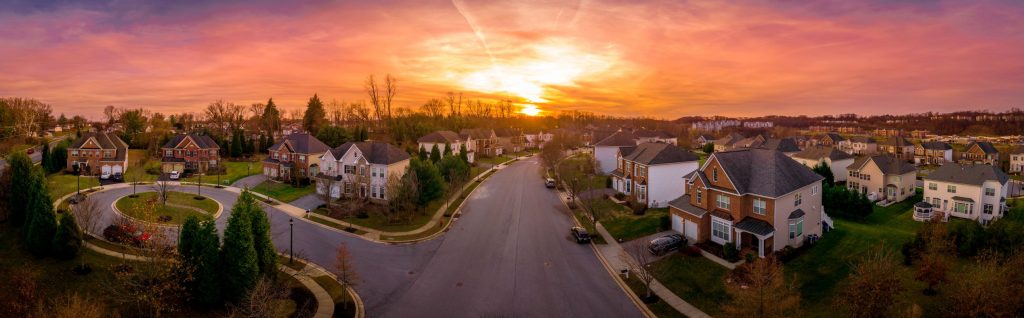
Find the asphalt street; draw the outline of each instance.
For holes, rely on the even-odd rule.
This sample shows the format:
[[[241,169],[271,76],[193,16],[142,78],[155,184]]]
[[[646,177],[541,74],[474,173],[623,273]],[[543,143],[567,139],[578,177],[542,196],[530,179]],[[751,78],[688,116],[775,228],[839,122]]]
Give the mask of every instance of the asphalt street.
[[[544,187],[539,177],[539,164],[536,158],[518,162],[500,170],[485,182],[466,200],[461,217],[447,234],[432,240],[413,244],[391,245],[367,241],[352,234],[335,231],[301,219],[294,221],[294,248],[296,254],[328,269],[333,268],[336,247],[344,243],[353,257],[360,281],[355,288],[363,300],[369,317],[469,317],[492,316],[525,317],[642,317],[640,311],[611,278],[588,245],[578,245],[569,239],[568,230],[572,224],[571,217],[554,192]],[[289,215],[278,209],[265,205],[272,227],[273,240],[280,251],[289,251]],[[216,221],[222,232],[237,194],[223,189],[202,188],[203,194],[223,203],[226,212]],[[91,196],[107,208],[117,199],[131,193],[131,187],[100,192]],[[195,187],[185,186],[172,189],[195,194]],[[106,225],[113,219],[112,213],[107,213]]]

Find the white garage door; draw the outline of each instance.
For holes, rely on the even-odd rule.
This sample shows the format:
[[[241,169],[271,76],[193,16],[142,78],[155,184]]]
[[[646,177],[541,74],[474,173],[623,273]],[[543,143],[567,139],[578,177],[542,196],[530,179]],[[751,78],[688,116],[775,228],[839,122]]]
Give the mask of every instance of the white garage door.
[[[697,240],[698,232],[698,228],[697,223],[687,220],[685,222],[685,228],[684,235],[692,242],[696,242]]]
[[[123,170],[122,166],[118,165],[114,166],[112,172],[115,173],[123,173]]]
[[[684,229],[683,224],[684,221],[680,216],[673,214],[671,216],[672,223],[671,224],[672,230],[680,233],[684,233]]]
[[[331,192],[331,197],[338,198],[340,197],[340,188],[341,188],[339,184],[336,184],[332,187]]]
[[[107,165],[103,165],[101,168],[101,171],[103,175],[109,175],[111,172],[111,166]]]

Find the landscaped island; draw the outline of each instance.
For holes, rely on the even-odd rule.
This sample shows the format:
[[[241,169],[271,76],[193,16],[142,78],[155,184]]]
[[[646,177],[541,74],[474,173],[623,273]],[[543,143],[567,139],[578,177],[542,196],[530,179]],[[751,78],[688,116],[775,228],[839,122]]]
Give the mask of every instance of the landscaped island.
[[[130,195],[120,198],[115,204],[117,209],[126,216],[144,221],[177,225],[181,225],[188,216],[195,216],[204,220],[212,219],[213,215],[217,213],[218,205],[215,201],[207,198],[198,201],[194,194],[180,192],[168,191],[166,204],[161,203],[157,192],[147,192],[139,193],[135,196]]]

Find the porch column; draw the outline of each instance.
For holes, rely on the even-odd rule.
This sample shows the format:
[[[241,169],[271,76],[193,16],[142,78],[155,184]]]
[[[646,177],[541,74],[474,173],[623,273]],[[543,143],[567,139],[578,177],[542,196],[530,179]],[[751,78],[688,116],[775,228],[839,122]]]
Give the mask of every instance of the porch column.
[[[758,237],[758,241],[759,257],[763,258],[764,256],[764,240],[766,239]]]
[[[735,247],[738,251],[739,250],[741,249],[742,237],[742,232],[735,230],[734,231],[735,243]]]

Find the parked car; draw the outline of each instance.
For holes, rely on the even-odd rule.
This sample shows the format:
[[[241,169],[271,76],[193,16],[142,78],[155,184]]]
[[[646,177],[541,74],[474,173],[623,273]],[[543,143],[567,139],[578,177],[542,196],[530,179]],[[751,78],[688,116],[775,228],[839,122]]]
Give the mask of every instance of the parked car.
[[[651,254],[657,256],[665,255],[667,253],[677,250],[686,244],[687,239],[678,234],[670,234],[652,240],[649,242],[648,249]]]
[[[545,181],[545,186],[548,188],[554,188],[556,187],[556,183],[554,179],[552,178],[547,178]]]
[[[123,174],[121,173],[113,173],[111,176],[111,180],[116,181],[118,182],[123,181]]]
[[[100,179],[105,180],[106,180],[110,179],[111,175],[111,172],[107,171],[101,172]]]
[[[579,227],[572,227],[570,231],[572,236],[578,244],[590,243],[590,237],[588,233],[585,228]]]
[[[171,171],[169,174],[169,178],[172,180],[177,180],[181,177],[181,173],[178,171]]]

